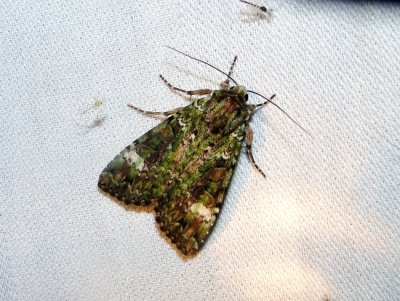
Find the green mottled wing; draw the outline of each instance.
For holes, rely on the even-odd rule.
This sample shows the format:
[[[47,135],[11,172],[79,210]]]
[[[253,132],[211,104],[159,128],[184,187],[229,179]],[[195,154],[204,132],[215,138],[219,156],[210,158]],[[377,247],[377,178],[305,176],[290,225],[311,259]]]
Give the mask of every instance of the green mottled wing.
[[[238,96],[224,90],[213,91],[212,96],[200,99],[171,116],[128,146],[106,167],[100,176],[98,185],[103,190],[127,204],[154,206],[159,227],[184,255],[196,254],[213,226],[229,185],[244,137],[245,125],[249,118],[249,110],[237,101]]]
[[[201,152],[194,160],[190,161],[180,175],[178,180],[172,188],[168,191],[167,196],[162,199],[155,208],[156,214],[156,219],[161,229],[171,240],[184,255],[194,255],[201,247],[214,224],[222,204],[234,170],[234,166],[240,153],[241,145],[244,129],[241,127],[236,130],[234,134],[224,137],[219,137],[217,146],[209,143],[207,147],[201,147],[196,150]]]
[[[108,164],[101,174],[98,183],[99,188],[127,204],[132,204],[138,206],[154,205],[168,190],[170,185],[171,169],[175,165],[174,160],[174,152],[179,146],[178,138],[186,134],[182,120],[190,111],[192,115],[197,112],[195,111],[192,104],[166,119],[157,126],[149,131],[129,145]],[[199,118],[199,116],[193,116],[193,118]]]

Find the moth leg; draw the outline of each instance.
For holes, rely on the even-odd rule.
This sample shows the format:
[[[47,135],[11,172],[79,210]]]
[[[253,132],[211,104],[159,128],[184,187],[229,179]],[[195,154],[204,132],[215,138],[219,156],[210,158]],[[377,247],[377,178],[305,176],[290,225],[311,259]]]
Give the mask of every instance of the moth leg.
[[[232,63],[229,71],[228,76],[222,83],[221,81],[220,87],[221,89],[226,90],[229,88],[230,80],[230,78],[232,74],[234,66],[237,60],[237,54],[234,58],[233,63]]]
[[[268,99],[264,97],[264,98],[268,100],[262,103],[256,104],[255,107],[260,108],[258,107],[262,107],[264,106],[271,102],[272,99],[275,98],[276,94],[274,94]]]
[[[212,90],[210,89],[189,90],[184,90],[176,87],[171,84],[161,75],[159,75],[160,77],[168,87],[172,90],[182,92],[191,96],[194,95],[206,95],[212,93]]]
[[[246,148],[248,156],[250,159],[254,167],[266,178],[266,176],[265,174],[257,164],[253,156],[252,149],[253,135],[253,131],[249,125],[246,125],[246,136],[245,140],[246,144]]]
[[[183,108],[184,107],[179,107],[172,110],[167,111],[163,112],[153,111],[146,111],[134,106],[130,104],[128,104],[128,108],[129,107],[143,114],[152,116],[157,115],[167,116],[167,117],[174,114]]]

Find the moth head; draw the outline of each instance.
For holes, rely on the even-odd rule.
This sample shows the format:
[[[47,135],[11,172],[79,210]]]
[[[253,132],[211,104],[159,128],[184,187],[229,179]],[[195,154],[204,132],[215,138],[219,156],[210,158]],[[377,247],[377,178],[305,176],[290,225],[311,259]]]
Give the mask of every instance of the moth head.
[[[241,85],[237,85],[230,88],[230,91],[237,95],[239,101],[243,102],[243,103],[247,102],[248,98],[247,89],[246,87]]]
[[[231,66],[229,73],[224,72],[218,68],[205,61],[196,58],[180,51],[170,46],[165,46],[185,56],[202,63],[210,67],[227,76],[226,80],[220,84],[221,90],[226,90],[235,94],[237,99],[242,106],[247,102],[248,98],[248,93],[255,94],[265,99],[266,101],[262,103],[255,105],[250,105],[253,109],[253,111],[258,108],[262,107],[270,103],[281,111],[291,120],[305,132],[312,137],[312,135],[307,131],[299,124],[287,113],[279,106],[271,100],[275,97],[275,94],[270,97],[269,99],[259,93],[254,91],[248,90],[243,86],[238,85],[238,83],[231,77],[233,67],[236,61],[237,57],[236,55]],[[264,6],[257,6],[261,11],[266,12],[267,10]],[[229,82],[232,81],[236,86],[229,87]]]

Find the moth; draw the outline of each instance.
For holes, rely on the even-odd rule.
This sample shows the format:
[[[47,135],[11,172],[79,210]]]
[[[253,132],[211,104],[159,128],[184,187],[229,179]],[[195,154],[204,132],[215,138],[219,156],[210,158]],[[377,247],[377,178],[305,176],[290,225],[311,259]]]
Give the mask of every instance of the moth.
[[[190,58],[210,66],[225,75],[227,79],[222,82],[219,90],[204,89],[188,91],[173,86],[160,74],[161,79],[173,90],[193,96],[201,96],[187,106],[166,112],[148,112],[129,104],[131,108],[148,115],[165,115],[166,119],[129,145],[108,164],[99,177],[98,185],[100,189],[128,205],[144,207],[150,206],[154,211],[158,227],[183,255],[193,256],[200,250],[216,221],[228,189],[241,148],[242,142],[245,141],[248,156],[255,167],[265,176],[254,160],[251,145],[253,134],[249,123],[255,111],[269,103],[273,104],[287,115],[279,106],[272,102],[273,94],[269,99],[256,92],[248,90],[232,78],[232,71],[237,58],[235,58],[228,74],[206,62],[169,47],[174,50]],[[249,93],[257,94],[265,99],[262,104],[247,104]],[[230,86],[231,81],[235,84]]]

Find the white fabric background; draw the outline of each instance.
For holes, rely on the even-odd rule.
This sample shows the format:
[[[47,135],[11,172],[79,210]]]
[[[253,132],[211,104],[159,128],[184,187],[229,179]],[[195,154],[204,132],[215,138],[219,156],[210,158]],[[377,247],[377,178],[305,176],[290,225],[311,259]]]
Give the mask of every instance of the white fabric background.
[[[323,300],[326,296],[336,300],[393,300],[400,295],[400,150],[393,145],[400,145],[399,95],[400,71],[400,6],[390,2],[326,1],[270,1],[265,4],[274,9],[272,20],[248,20],[246,5],[234,0],[208,1],[29,1],[7,0],[0,3],[0,115],[1,121],[0,300]],[[264,180],[242,155],[217,225],[201,253],[193,260],[183,261],[158,232],[152,214],[127,210],[97,190],[97,180],[102,169],[123,148],[159,122],[128,109],[127,102],[151,110],[167,110],[188,103],[185,99],[169,91],[157,76],[161,73],[174,84],[183,88],[217,88],[224,75],[175,53],[162,45],[169,45],[206,60],[227,71],[235,54],[239,56],[234,76],[238,82],[267,96],[277,93],[276,101],[314,135],[312,140],[275,108],[268,106],[253,118],[255,158],[268,177]],[[96,99],[104,100],[101,108],[83,113]],[[252,96],[253,103],[261,101]]]

